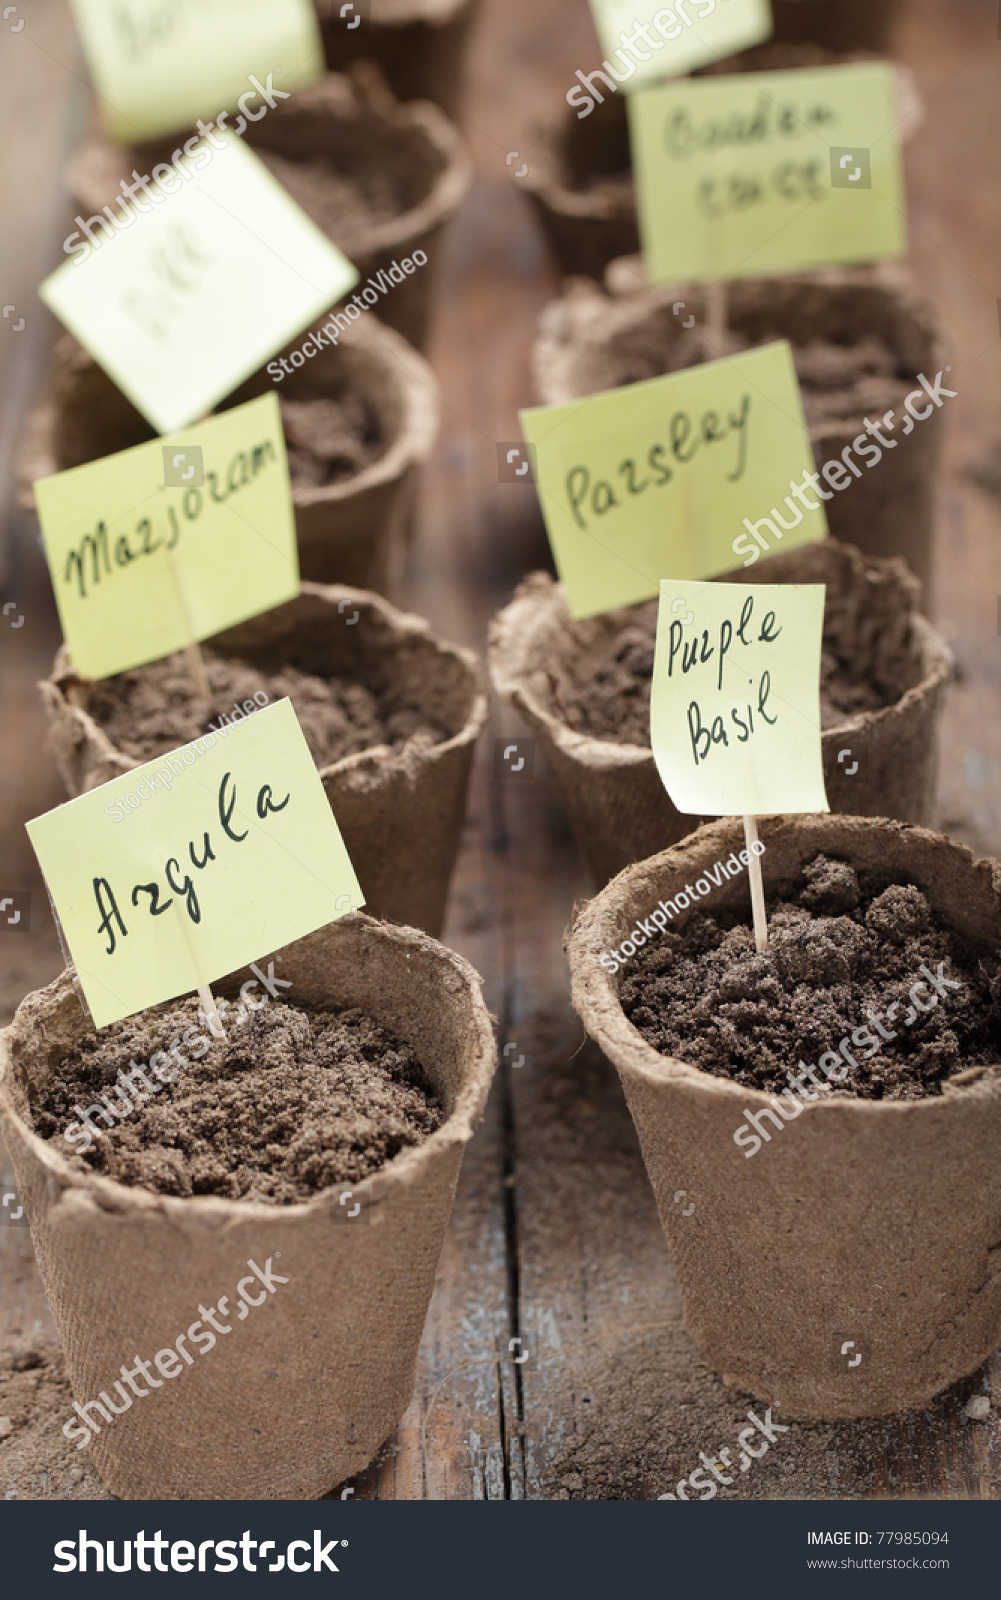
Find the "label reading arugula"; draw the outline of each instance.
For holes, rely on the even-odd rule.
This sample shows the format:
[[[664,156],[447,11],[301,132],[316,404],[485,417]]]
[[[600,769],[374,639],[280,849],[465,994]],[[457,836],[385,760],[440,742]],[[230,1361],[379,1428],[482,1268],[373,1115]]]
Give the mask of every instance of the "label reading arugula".
[[[236,726],[219,730],[158,758],[26,824],[95,1023],[98,1028],[206,984],[364,905],[364,899],[316,768],[290,702],[284,699]],[[118,800],[125,783],[143,802],[122,821]],[[168,788],[151,782],[167,765],[174,775]]]

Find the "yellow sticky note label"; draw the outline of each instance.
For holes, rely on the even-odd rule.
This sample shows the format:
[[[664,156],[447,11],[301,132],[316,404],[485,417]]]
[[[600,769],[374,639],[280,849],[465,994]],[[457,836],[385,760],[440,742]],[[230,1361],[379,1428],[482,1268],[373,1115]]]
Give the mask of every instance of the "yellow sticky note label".
[[[659,774],[677,810],[688,815],[750,815],[828,811],[821,752],[820,669],[825,597],[824,585],[765,585],[703,584],[665,580],[661,582],[651,702],[651,742]]]
[[[297,549],[284,438],[277,398],[272,392],[168,439],[153,441],[35,482],[34,490],[59,616],[75,669],[86,678],[99,679],[162,657],[295,597],[299,587]]]
[[[672,6],[664,6],[657,0],[590,0],[601,49],[612,70],[612,82],[627,91],[658,80],[680,76],[709,63],[762,42],[771,36],[773,26],[769,0],[675,0]],[[607,85],[598,78],[597,89],[607,95]]]
[[[129,144],[193,125],[199,116],[210,120],[225,108],[239,107],[251,120],[258,120],[280,97],[316,79],[325,68],[316,10],[308,0],[125,0],[69,0],[106,128],[112,137]]]
[[[364,905],[364,898],[291,702],[283,699],[235,726],[209,733],[27,823],[27,831],[44,875],[95,1024],[100,1027],[200,987]],[[137,810],[121,806],[125,792],[140,798]]]
[[[158,432],[170,432],[201,417],[358,280],[358,272],[293,201],[241,139],[230,136],[221,149],[198,140],[147,189],[142,211],[125,199],[107,209],[124,231],[116,232],[111,220],[89,219],[91,243],[77,230],[67,238],[76,253],[39,286],[40,299],[63,321]]]
[[[905,201],[900,157],[894,75],[891,65],[879,62],[826,68],[721,76],[651,89],[630,98],[629,112],[641,238],[648,277],[655,282],[686,282],[747,277],[895,258],[906,254]]]
[[[565,404],[535,408],[519,413],[525,438],[533,448],[541,508],[572,617],[581,618],[656,596],[663,575],[704,579],[737,567],[747,539],[745,519],[759,520],[797,484],[804,499],[790,501],[783,548],[824,538],[828,528],[821,503],[806,495],[802,485],[814,466],[790,346],[781,340],[731,359],[719,360]]]

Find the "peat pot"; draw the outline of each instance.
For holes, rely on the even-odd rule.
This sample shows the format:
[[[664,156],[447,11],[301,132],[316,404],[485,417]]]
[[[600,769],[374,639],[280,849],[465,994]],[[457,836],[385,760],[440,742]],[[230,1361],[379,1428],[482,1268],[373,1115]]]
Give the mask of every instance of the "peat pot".
[[[402,105],[371,66],[358,66],[350,76],[330,73],[277,105],[242,136],[296,202],[358,268],[361,280],[355,293],[362,294],[370,277],[377,286],[368,288],[373,314],[419,348],[426,340],[432,290],[444,227],[459,205],[470,182],[471,166],[459,133],[437,105],[425,101]],[[121,197],[120,180],[132,178],[133,169],[148,174],[185,142],[180,135],[137,146],[122,146],[98,135],[85,144],[70,163],[67,185],[86,215],[95,215]],[[381,271],[388,287],[383,293],[377,278]]]
[[[770,1105],[767,1095],[657,1053],[623,1014],[618,980],[600,965],[600,956],[627,936],[637,920],[744,845],[742,824],[732,819],[701,828],[676,847],[628,868],[584,908],[567,940],[574,1010],[620,1074],[682,1290],[686,1321],[711,1366],[732,1386],[749,1390],[790,1418],[854,1418],[923,1407],[941,1390],[975,1370],[997,1346],[1001,1329],[1001,1068],[977,1067],[946,1081],[941,1096],[912,1100],[820,1099],[804,1106],[795,1123],[748,1160],[733,1140],[746,1114]],[[766,904],[797,886],[802,867],[819,852],[919,888],[945,924],[978,951],[996,953],[1001,934],[1001,862],[981,858],[942,835],[880,819],[816,815],[759,819]],[[742,872],[713,891],[713,911],[739,911],[750,922],[747,875]],[[681,1217],[673,1197],[684,1188],[696,1203],[692,1214]],[[863,1358],[851,1371],[840,1347],[849,1338]],[[688,910],[672,926],[683,934]]]
[[[337,72],[361,58],[376,61],[399,100],[427,99],[439,104],[451,118],[458,117],[462,100],[464,61],[469,30],[479,8],[479,0],[370,0],[367,17],[354,27],[350,26],[363,6],[341,19],[339,7],[326,0],[313,0],[318,10],[327,66]]]
[[[324,349],[277,384],[287,439],[301,576],[316,582],[342,582],[384,593],[391,586],[402,558],[420,467],[431,455],[440,415],[439,389],[430,366],[401,336],[363,316],[334,345]],[[90,355],[67,334],[58,343],[47,391],[27,419],[19,454],[20,503],[33,510],[32,481],[158,437],[152,428]],[[324,461],[317,456],[318,472],[298,471],[296,441],[322,449],[330,402],[357,413],[368,459],[355,469],[348,461],[322,483]],[[274,385],[262,369],[216,407],[217,413],[266,393]],[[296,341],[279,354],[289,355],[302,341]]]
[[[436,636],[424,619],[398,611],[374,594],[347,588],[304,584],[297,598],[204,642],[208,652],[243,659],[264,671],[290,665],[318,676],[355,679],[384,694],[389,705],[415,706],[448,734],[436,745],[409,740],[398,753],[383,743],[320,768],[322,781],[372,916],[441,933],[449,884],[459,844],[473,751],[488,709],[475,655]],[[69,794],[73,797],[142,766],[152,755],[136,760],[114,745],[87,710],[90,687],[79,682],[63,646],[50,677],[40,686],[49,722],[50,742]]]
[[[782,338],[791,342],[817,471],[834,459],[848,485],[830,493],[824,507],[832,536],[859,547],[865,556],[904,558],[927,591],[931,576],[936,483],[946,397],[934,405],[917,379],[921,372],[933,383],[941,371],[946,389],[952,386],[933,311],[912,289],[900,268],[881,266],[732,282],[727,290],[731,353]],[[643,285],[637,262],[620,261],[609,267],[610,296],[591,283],[574,284],[543,312],[533,360],[536,385],[543,402],[562,402],[671,372],[705,358],[704,289]],[[865,418],[892,412],[894,429],[889,446],[871,466],[856,460],[857,476],[842,465],[843,453],[860,434],[868,445]],[[874,340],[893,371],[868,378],[855,364],[869,361]],[[681,298],[697,325],[687,331],[673,309]],[[904,403],[909,394],[923,421],[911,421]]]
[[[597,60],[598,78],[589,64],[585,75],[593,86],[589,90],[577,76],[569,79],[575,99],[542,124],[527,157],[529,171],[516,185],[527,192],[562,274],[601,278],[606,266],[618,256],[632,254],[640,249],[625,92],[607,88],[610,75]],[[695,76],[818,67],[869,58],[847,43],[827,49],[816,43],[769,42],[710,65]],[[913,76],[907,68],[896,63],[899,135],[904,142],[922,120],[922,105]],[[794,0],[785,9],[806,12],[840,10],[842,1]],[[610,60],[614,71],[623,77],[629,54],[621,50]],[[868,6],[868,0],[857,0],[858,7]]]
[[[68,973],[25,999],[0,1039],[0,1127],[14,1167],[48,1301],[60,1333],[73,1395],[81,1407],[112,1388],[123,1363],[166,1352],[205,1306],[242,1280],[258,1292],[253,1313],[234,1311],[230,1334],[196,1360],[123,1411],[91,1438],[90,1455],[111,1493],[123,1499],[315,1499],[364,1467],[401,1418],[414,1390],[418,1351],[463,1152],[483,1109],[496,1059],[491,1026],[476,974],[464,959],[414,929],[391,927],[362,915],[327,926],[283,949],[281,969],[299,1005],[361,1009],[414,1049],[447,1110],[447,1121],[421,1145],[398,1156],[359,1188],[365,1205],[354,1224],[338,1206],[339,1189],[320,1192],[307,1202],[282,1206],[201,1196],[175,1199],[77,1170],[33,1131],[28,1086],[42,1084],[88,1027]],[[268,1292],[247,1275],[249,1261],[281,1277]],[[213,987],[234,999],[246,970]]]
[[[896,691],[893,704],[852,715],[822,733],[824,776],[829,803],[835,812],[891,817],[924,825],[933,819],[938,757],[937,727],[944,692],[951,675],[952,657],[944,641],[917,609],[917,583],[900,562],[866,561],[853,549],[830,540],[767,558],[745,573],[733,574],[716,581],[826,584],[824,646],[840,661],[870,670]],[[559,684],[608,652],[618,634],[641,614],[655,613],[656,600],[575,622],[569,618],[562,586],[541,572],[526,579],[508,606],[490,623],[489,668],[496,693],[520,712],[533,732],[598,887],[629,863],[646,858],[687,835],[699,819],[677,812],[661,781],[649,746],[616,743],[574,731],[558,706]]]

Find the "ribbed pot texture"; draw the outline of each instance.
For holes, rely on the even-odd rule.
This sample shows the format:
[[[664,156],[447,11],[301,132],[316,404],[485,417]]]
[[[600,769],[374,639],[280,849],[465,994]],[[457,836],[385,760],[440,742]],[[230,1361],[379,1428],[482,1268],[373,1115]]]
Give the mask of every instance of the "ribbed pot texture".
[[[711,1366],[735,1387],[748,1389],[789,1418],[854,1418],[922,1407],[944,1388],[975,1370],[1001,1338],[1001,1067],[970,1069],[945,1082],[943,1095],[905,1102],[821,1097],[748,1157],[733,1139],[747,1115],[769,1108],[768,1096],[657,1053],[624,1016],[615,979],[599,962],[650,912],[744,844],[741,823],[730,819],[700,829],[674,848],[628,868],[579,913],[567,943],[574,1007],[621,1077],[682,1289],[686,1321]],[[940,834],[879,819],[819,815],[759,819],[766,905],[797,885],[803,865],[820,852],[920,888],[944,922],[978,950],[995,955],[1001,935],[1001,862],[981,858]],[[713,889],[709,913],[740,910],[750,922],[746,873]],[[696,1209],[682,1216],[673,1196],[684,1188]],[[670,926],[682,933],[691,913],[683,912]]]
[[[82,1408],[105,1392],[122,1409],[114,1385],[123,1364],[171,1350],[206,1307],[229,1297],[228,1331],[163,1380],[118,1416],[87,1410],[99,1429],[88,1449],[108,1489],[124,1499],[315,1499],[365,1466],[398,1422],[413,1393],[419,1344],[465,1145],[483,1110],[496,1059],[492,1030],[476,974],[466,961],[413,929],[389,927],[362,915],[324,927],[282,950],[279,973],[293,982],[294,1004],[334,1008],[359,1007],[413,1047],[448,1109],[447,1122],[422,1145],[397,1157],[352,1194],[357,1216],[338,1204],[342,1189],[323,1191],[303,1205],[275,1206],[203,1196],[174,1199],[77,1171],[33,1131],[28,1086],[41,1084],[88,1026],[68,974],[25,999],[0,1039],[0,1126],[17,1176],[50,1309],[59,1329],[74,1397]],[[233,996],[247,973],[240,973],[214,987]],[[252,1272],[251,1261],[273,1278],[270,1290]],[[253,1309],[236,1309],[244,1292]]]

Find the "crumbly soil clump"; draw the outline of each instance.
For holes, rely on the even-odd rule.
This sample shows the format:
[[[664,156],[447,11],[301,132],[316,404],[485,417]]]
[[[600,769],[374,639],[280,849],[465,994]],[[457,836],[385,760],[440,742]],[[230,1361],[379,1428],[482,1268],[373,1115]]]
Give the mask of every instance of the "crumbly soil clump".
[[[53,1143],[77,1170],[95,1172],[121,1183],[172,1196],[208,1195],[278,1204],[300,1203],[332,1185],[362,1183],[403,1151],[420,1145],[445,1121],[445,1113],[415,1054],[357,1008],[332,1013],[273,1001],[243,1016],[226,1004],[221,1006],[225,1039],[212,1038],[193,998],[146,1012],[85,1036],[59,1064],[31,1108],[36,1133]],[[122,1117],[110,1128],[94,1113],[89,1126],[103,1130],[88,1149],[63,1139],[70,1124],[82,1128],[77,1107],[101,1106],[106,1095],[109,1114]],[[143,1071],[124,1088],[117,1074],[130,1074],[136,1062]]]
[[[385,452],[386,444],[378,418],[358,393],[347,393],[341,399],[323,398],[296,400],[280,396],[279,405],[286,442],[290,479],[294,487],[323,487],[343,482],[357,475]]]
[[[645,747],[650,746],[650,698],[656,640],[657,602],[635,607],[633,618],[624,626],[604,653],[591,658],[574,674],[550,674],[554,710],[573,730],[602,740]],[[826,647],[821,655],[821,729],[833,728],[853,716],[894,704],[899,692],[892,686],[855,674]]]
[[[176,654],[98,682],[91,687],[86,708],[114,745],[135,760],[143,761],[187,743],[220,726],[220,721],[262,691],[270,703],[287,696],[291,701],[312,756],[320,768],[374,746],[387,745],[398,753],[409,740],[432,746],[450,737],[417,707],[404,705],[390,709],[371,688],[360,682],[338,677],[320,677],[289,665],[268,673],[240,658],[221,657],[203,649],[211,696],[208,706],[196,698],[192,678],[183,654]]]
[[[997,959],[978,957],[937,918],[924,894],[914,886],[854,870],[849,863],[819,855],[803,869],[801,885],[790,899],[768,904],[768,950],[758,955],[752,930],[746,923],[696,914],[680,933],[667,931],[628,961],[619,994],[626,1015],[653,1048],[710,1074],[770,1093],[792,1091],[787,1076],[811,1064],[825,1093],[869,1099],[911,1100],[940,1094],[943,1080],[964,1070],[1001,1061],[1001,976]],[[939,981],[941,993],[926,980],[929,972]],[[807,1077],[804,1085],[814,1096],[820,1092]],[[920,1007],[910,996],[919,982]]]

